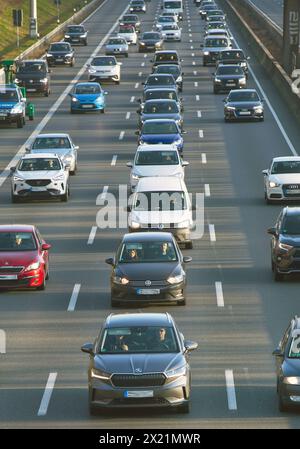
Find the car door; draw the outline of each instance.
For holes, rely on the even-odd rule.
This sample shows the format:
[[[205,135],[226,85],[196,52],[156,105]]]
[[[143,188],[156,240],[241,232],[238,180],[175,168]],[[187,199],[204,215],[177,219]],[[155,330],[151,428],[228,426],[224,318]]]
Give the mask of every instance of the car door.
[[[41,236],[37,228],[35,230],[35,234],[39,247],[39,251],[41,255],[45,265],[45,273],[48,273],[49,269],[49,254],[48,250],[44,250],[42,249],[42,245],[46,243]]]
[[[284,361],[288,342],[291,334],[291,322],[290,324],[286,330],[282,339],[279,343],[278,347],[281,351],[282,355],[276,357],[276,365],[277,383],[278,381],[282,381],[283,377],[284,377],[282,369],[282,365]]]

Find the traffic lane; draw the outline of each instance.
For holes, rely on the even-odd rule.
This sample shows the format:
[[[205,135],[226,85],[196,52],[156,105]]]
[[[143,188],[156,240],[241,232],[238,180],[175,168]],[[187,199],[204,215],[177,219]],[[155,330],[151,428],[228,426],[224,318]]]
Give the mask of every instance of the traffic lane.
[[[282,28],[283,28],[283,1],[281,0],[274,0],[270,2],[270,0],[252,0],[249,2],[254,4],[269,17],[278,25]]]

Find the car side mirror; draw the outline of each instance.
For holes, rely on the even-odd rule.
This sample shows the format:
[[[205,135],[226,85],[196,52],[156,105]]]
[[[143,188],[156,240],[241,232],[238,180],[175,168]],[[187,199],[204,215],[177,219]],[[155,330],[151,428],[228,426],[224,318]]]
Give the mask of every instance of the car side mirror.
[[[227,102],[227,98],[226,98],[221,101],[224,103],[226,103]]]
[[[103,92],[104,95],[108,95],[108,92],[106,91]]]
[[[181,133],[182,134],[187,134],[187,131],[186,130],[182,130]]]
[[[141,99],[137,99],[137,103],[140,103],[141,105]]]
[[[110,265],[114,265],[114,259],[112,258],[108,258],[104,260],[106,261],[105,262]]]
[[[90,68],[92,66],[90,64],[86,64],[86,68]]]
[[[46,243],[42,244],[42,249],[43,251],[47,251],[51,249],[51,245]]]
[[[276,357],[280,357],[284,355],[283,354],[282,351],[278,348],[276,348],[272,353],[272,355]]]
[[[252,58],[248,56],[246,59],[249,60]]]
[[[74,146],[75,151],[76,150],[79,150],[79,146]]]
[[[192,261],[192,257],[188,256],[184,256],[183,258],[183,262],[186,263],[190,263]]]
[[[267,170],[263,170],[262,173],[264,175],[268,175],[269,171]]]
[[[184,343],[184,345],[186,352],[190,352],[197,349],[198,348],[198,344],[199,343],[195,342],[189,340],[185,340]]]
[[[132,168],[133,167],[133,163],[131,162],[127,162],[126,165],[127,167]]]
[[[267,231],[268,234],[275,236],[277,235],[277,232],[275,227],[270,227],[272,228],[268,228]]]
[[[137,137],[140,133],[141,132],[137,130],[136,132],[135,130],[135,135],[137,135]]]
[[[261,98],[261,102],[264,102],[266,100],[263,98]]]
[[[91,355],[94,355],[93,348],[93,344],[91,343],[87,343],[85,344],[81,347],[81,351],[85,353],[87,353]]]
[[[25,150],[26,153],[30,153],[30,148],[28,147],[26,147]]]
[[[182,166],[184,167],[189,165],[189,162],[187,161],[182,161]]]
[[[13,174],[16,170],[16,167],[14,166],[15,167],[10,167],[11,174],[12,172]]]

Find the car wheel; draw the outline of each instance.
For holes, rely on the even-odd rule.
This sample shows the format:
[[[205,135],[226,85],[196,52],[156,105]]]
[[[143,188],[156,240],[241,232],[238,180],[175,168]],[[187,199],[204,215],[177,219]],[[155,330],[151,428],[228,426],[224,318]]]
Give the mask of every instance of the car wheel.
[[[67,187],[66,192],[60,197],[62,202],[67,202],[69,197],[70,191],[69,192],[69,187]]]
[[[227,123],[231,122],[229,121],[231,120],[226,117],[224,117],[224,121]]]
[[[116,80],[118,81],[115,81],[115,84],[119,85],[120,84],[120,80]]]
[[[181,405],[177,407],[177,413],[187,414],[190,413],[190,402],[186,402]]]
[[[20,199],[17,195],[11,194],[11,199],[12,203],[19,203],[20,201]]]
[[[70,63],[71,67],[74,67],[75,63],[75,59],[72,59],[71,64]]]
[[[186,243],[185,244],[185,249],[193,249],[193,243],[194,242],[190,241]]]
[[[50,93],[50,91],[48,88],[47,90],[44,94],[45,97],[48,97]]]
[[[265,192],[264,196],[265,202],[268,206],[269,205],[273,204],[272,200],[269,199],[266,192]]]
[[[40,291],[44,291],[46,288],[46,276],[44,272],[43,282],[38,288],[37,286],[37,290]]]
[[[100,110],[100,113],[104,114],[105,113],[105,109],[104,108]]]
[[[88,44],[88,42],[86,40],[84,43],[84,46],[87,46]]]
[[[89,403],[89,411],[90,415],[94,416],[97,415],[98,409],[98,408],[93,405]]]
[[[215,88],[214,87],[213,92],[214,94],[218,94],[219,92],[219,90]]]
[[[49,263],[48,266],[46,277],[46,278],[44,279],[49,280],[50,276],[50,272]]]
[[[24,118],[22,117],[18,119],[17,122],[17,128],[23,128],[24,124]]]
[[[118,307],[120,306],[120,302],[116,300],[112,297],[111,298],[111,307]]]
[[[283,274],[278,272],[276,265],[274,263],[274,270],[273,272],[274,276],[274,280],[277,282],[282,282],[284,280],[284,276]]]
[[[185,306],[186,304],[186,300],[184,297],[184,299],[177,302],[177,305],[180,306]]]
[[[283,401],[280,393],[279,392],[278,401],[278,407],[280,412],[284,412],[288,411],[289,408],[287,404]]]

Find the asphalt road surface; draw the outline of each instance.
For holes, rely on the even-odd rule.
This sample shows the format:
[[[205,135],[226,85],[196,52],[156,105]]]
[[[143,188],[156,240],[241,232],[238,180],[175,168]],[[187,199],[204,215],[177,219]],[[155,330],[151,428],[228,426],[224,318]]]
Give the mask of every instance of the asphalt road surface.
[[[203,67],[200,46],[203,36],[203,24],[192,1],[185,0],[182,43],[167,43],[168,49],[177,49],[184,60],[184,128],[189,132],[185,137],[184,159],[191,163],[186,170],[186,184],[193,194],[206,192],[205,205],[205,235],[194,243],[194,249],[183,253],[194,258],[188,269],[188,294],[186,307],[167,306],[147,307],[146,311],[169,311],[175,318],[185,337],[199,342],[199,349],[191,355],[192,375],[192,408],[189,416],[168,412],[124,411],[90,418],[87,401],[87,376],[88,356],[80,352],[81,345],[94,339],[104,318],[110,313],[109,268],[103,260],[112,255],[126,229],[97,229],[94,239],[91,232],[96,223],[97,206],[96,199],[103,192],[117,193],[119,184],[129,184],[129,170],[125,164],[133,158],[136,149],[137,99],[141,94],[141,83],[151,71],[150,55],[138,54],[135,46],[131,46],[129,58],[123,58],[121,85],[107,84],[107,106],[105,114],[70,115],[69,110],[70,97],[60,97],[95,49],[112,28],[126,7],[128,0],[109,0],[86,23],[89,33],[89,46],[76,48],[76,64],[74,68],[60,67],[53,68],[51,97],[34,97],[37,113],[35,122],[28,122],[24,129],[1,127],[0,132],[0,223],[32,223],[38,226],[46,241],[52,244],[50,278],[45,292],[16,291],[0,293],[0,328],[6,332],[6,354],[0,354],[0,428],[177,428],[300,428],[299,413],[279,413],[277,405],[275,371],[272,353],[291,317],[299,311],[299,277],[294,277],[283,283],[275,283],[271,275],[268,227],[272,225],[282,206],[266,206],[263,199],[263,177],[261,173],[275,156],[291,155],[293,148],[298,151],[300,128],[251,53],[251,67],[266,100],[265,122],[224,124],[222,95],[213,95],[211,74],[214,67]],[[48,132],[68,132],[79,147],[79,173],[71,179],[71,197],[68,203],[38,201],[14,205],[10,201],[10,182],[4,171],[30,135],[49,111],[41,129]],[[146,14],[142,16],[144,30],[149,30],[160,11],[158,0],[151,0]],[[247,54],[247,44],[241,39],[237,29],[232,28],[233,35]],[[44,391],[49,378],[54,386],[45,401]],[[258,87],[251,73],[248,86]],[[78,293],[70,304],[74,287]]]
[[[249,2],[254,4],[262,11],[274,22],[282,29],[283,29],[283,9],[284,1],[282,0],[248,0]]]

